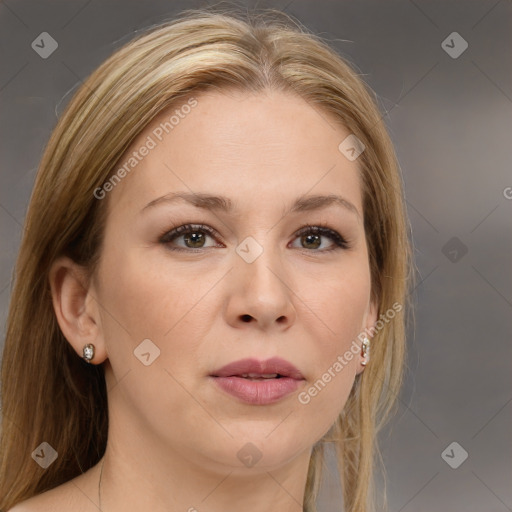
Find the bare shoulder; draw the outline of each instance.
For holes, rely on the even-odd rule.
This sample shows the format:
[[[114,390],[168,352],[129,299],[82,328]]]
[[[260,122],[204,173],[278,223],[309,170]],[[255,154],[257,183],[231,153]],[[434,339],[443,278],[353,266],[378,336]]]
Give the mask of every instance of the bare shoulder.
[[[66,484],[64,484],[55,488],[32,497],[18,504],[6,512],[46,512],[64,510],[68,510],[71,512],[81,512],[81,510],[72,506],[70,506],[74,500],[71,491]]]
[[[86,473],[52,489],[32,497],[16,505],[6,512],[57,512],[61,511],[70,512],[97,512],[97,497],[94,492],[94,487],[93,482]]]
[[[62,492],[57,488],[32,497],[18,504],[6,512],[48,512],[51,510],[60,510],[64,505],[65,500],[63,499]]]

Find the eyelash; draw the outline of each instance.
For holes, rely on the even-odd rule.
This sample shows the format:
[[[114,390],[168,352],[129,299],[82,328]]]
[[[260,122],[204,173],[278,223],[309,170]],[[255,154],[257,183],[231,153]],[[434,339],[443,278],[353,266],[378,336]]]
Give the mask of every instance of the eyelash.
[[[350,249],[350,245],[348,241],[336,231],[323,223],[313,225],[307,224],[294,233],[296,239],[297,238],[306,234],[314,234],[324,236],[331,239],[335,245],[329,249],[321,249],[319,250],[302,248],[302,250],[308,252],[318,252],[322,253],[342,249]],[[167,230],[161,234],[158,240],[160,244],[168,245],[177,238],[186,234],[198,232],[205,232],[213,238],[218,238],[217,232],[209,226],[197,224],[186,224],[173,229]],[[185,252],[200,252],[212,247],[197,248],[167,247],[170,250]]]

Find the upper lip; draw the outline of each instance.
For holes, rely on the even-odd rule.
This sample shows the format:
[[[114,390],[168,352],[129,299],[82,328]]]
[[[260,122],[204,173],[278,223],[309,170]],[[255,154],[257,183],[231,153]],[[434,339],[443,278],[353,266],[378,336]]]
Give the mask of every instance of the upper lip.
[[[256,374],[260,375],[273,374],[277,374],[283,377],[287,377],[299,380],[305,379],[300,371],[291,363],[279,357],[276,357],[261,361],[253,358],[244,359],[232,362],[213,372],[210,376],[220,377],[240,376],[244,374]]]

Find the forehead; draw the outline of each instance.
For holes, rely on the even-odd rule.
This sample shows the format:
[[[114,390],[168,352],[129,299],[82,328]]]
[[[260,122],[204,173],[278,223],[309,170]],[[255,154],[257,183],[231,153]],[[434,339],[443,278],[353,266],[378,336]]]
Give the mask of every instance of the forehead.
[[[155,198],[172,191],[203,192],[233,197],[238,206],[272,205],[277,201],[285,202],[288,195],[292,198],[309,193],[339,193],[349,198],[361,212],[361,197],[358,161],[349,161],[337,147],[351,133],[330,115],[291,93],[271,92],[254,93],[228,90],[197,93],[159,114],[139,135],[115,167],[129,170],[111,193],[109,200],[115,202],[119,210],[135,207],[139,210]]]

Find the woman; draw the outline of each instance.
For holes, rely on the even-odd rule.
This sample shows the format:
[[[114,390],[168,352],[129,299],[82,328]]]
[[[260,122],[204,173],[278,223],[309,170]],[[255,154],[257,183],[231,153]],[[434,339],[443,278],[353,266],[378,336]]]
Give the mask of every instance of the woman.
[[[0,509],[18,512],[53,510],[87,511],[178,510],[314,511],[325,443],[335,444],[346,512],[373,510],[372,476],[376,451],[376,432],[391,409],[400,385],[405,343],[404,317],[411,266],[401,180],[393,148],[371,93],[346,62],[318,38],[274,10],[248,19],[221,12],[187,11],[177,20],[153,28],[115,53],[90,76],[71,101],[55,129],[44,154],[33,191],[15,273],[2,366],[2,415]]]

